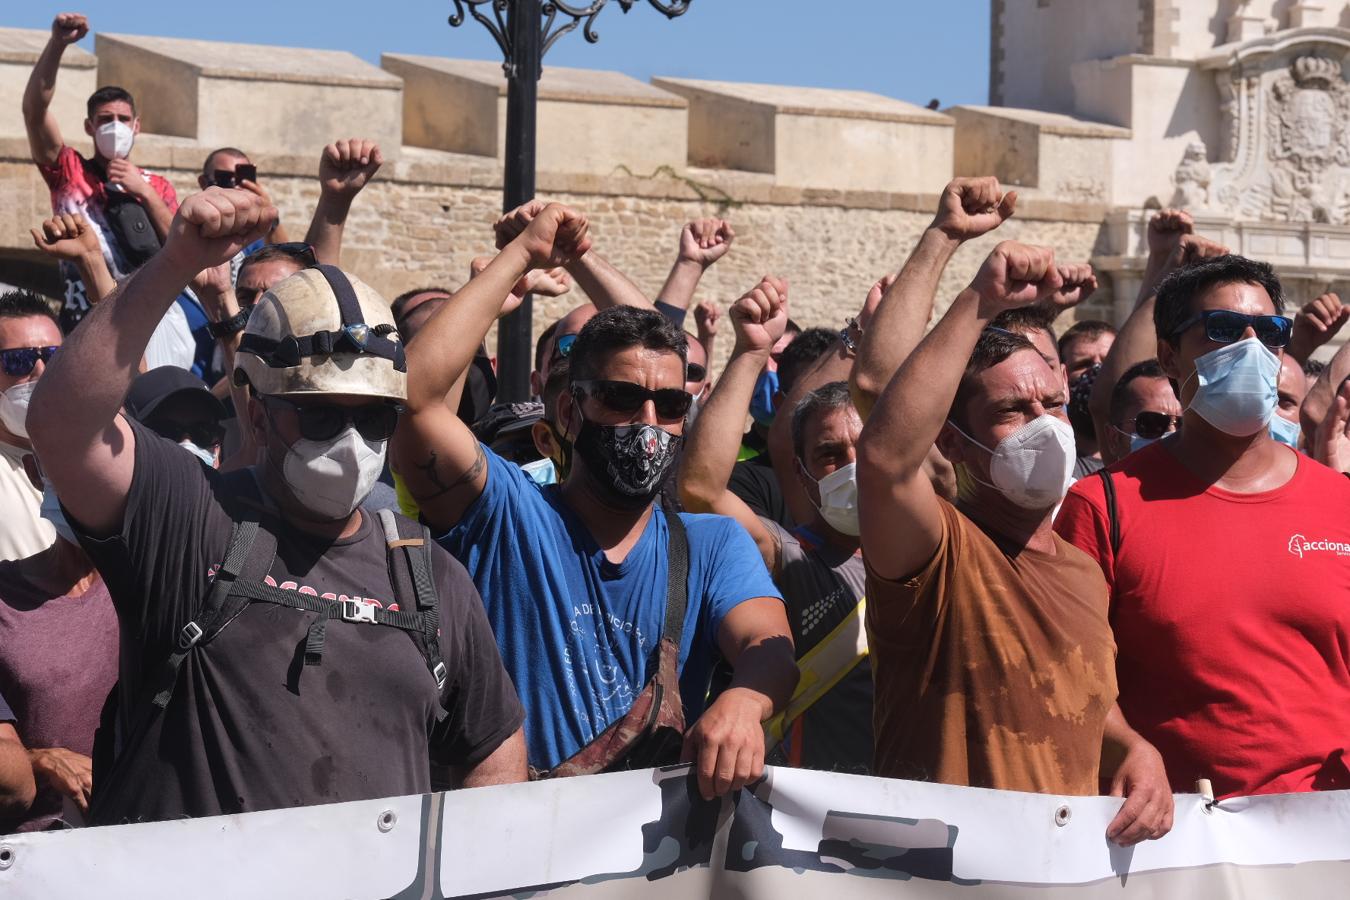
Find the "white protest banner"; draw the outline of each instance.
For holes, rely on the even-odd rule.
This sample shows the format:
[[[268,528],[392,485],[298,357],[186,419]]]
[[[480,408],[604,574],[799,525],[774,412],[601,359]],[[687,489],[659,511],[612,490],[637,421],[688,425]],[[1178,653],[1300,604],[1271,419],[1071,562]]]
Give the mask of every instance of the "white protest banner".
[[[1210,807],[1199,795],[1178,795],[1175,828],[1165,839],[1122,849],[1107,841],[1104,830],[1120,805],[1119,799],[1022,794],[787,769],[770,769],[761,784],[719,801],[702,801],[683,767],[213,818],[0,837],[0,898],[147,897],[481,898],[496,897],[790,898],[993,897],[1296,897],[1300,900],[1350,896],[1350,792],[1237,798]]]

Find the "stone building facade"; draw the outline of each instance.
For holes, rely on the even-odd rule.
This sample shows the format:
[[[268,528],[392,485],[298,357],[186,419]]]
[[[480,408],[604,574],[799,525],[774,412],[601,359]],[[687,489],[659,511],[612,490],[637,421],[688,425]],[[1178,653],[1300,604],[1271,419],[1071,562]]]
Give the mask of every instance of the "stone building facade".
[[[651,293],[658,289],[675,255],[679,225],[693,217],[723,214],[737,227],[737,247],[706,277],[701,294],[726,304],[768,271],[789,278],[794,317],[804,324],[837,325],[857,309],[873,280],[898,267],[929,218],[942,185],[953,175],[993,174],[1022,194],[1017,216],[996,235],[1052,245],[1065,260],[1091,260],[1107,278],[1081,316],[1121,317],[1134,299],[1148,207],[1182,199],[1195,207],[1204,230],[1253,255],[1271,257],[1292,279],[1296,300],[1341,282],[1350,270],[1350,228],[1341,180],[1350,154],[1344,62],[1350,45],[1350,4],[1173,0],[993,0],[992,106],[959,106],[939,112],[863,92],[658,78],[648,85],[617,73],[546,68],[540,91],[539,193],[588,212],[596,247]],[[490,225],[500,208],[506,86],[496,64],[389,54],[376,66],[345,53],[99,33],[94,55],[73,48],[65,58],[54,108],[67,139],[89,152],[82,126],[84,98],[99,84],[120,83],[137,96],[144,129],[133,156],[188,194],[209,151],[228,144],[249,151],[294,235],[302,234],[318,193],[314,175],[322,145],[355,134],[379,140],[389,161],[353,208],[342,262],[389,296],[416,286],[462,283],[472,256],[491,251]],[[47,32],[0,28],[0,240],[0,281],[56,292],[55,270],[33,247],[27,230],[49,214],[48,193],[29,159],[18,99]],[[971,277],[991,239],[961,250],[942,283],[940,305]],[[580,297],[542,304],[535,332]]]

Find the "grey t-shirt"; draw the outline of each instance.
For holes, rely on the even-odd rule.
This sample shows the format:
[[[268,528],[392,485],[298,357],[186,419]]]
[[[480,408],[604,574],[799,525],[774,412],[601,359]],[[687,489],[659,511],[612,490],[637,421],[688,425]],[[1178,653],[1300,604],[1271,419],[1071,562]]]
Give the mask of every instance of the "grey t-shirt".
[[[778,545],[780,565],[775,580],[784,597],[798,657],[802,657],[836,629],[856,608],[865,591],[866,570],[860,554],[844,554],[825,545],[810,546],[769,518],[759,517]],[[873,749],[871,668],[865,657],[835,687],[808,709],[794,725],[778,758],[808,768],[863,774],[871,772]]]

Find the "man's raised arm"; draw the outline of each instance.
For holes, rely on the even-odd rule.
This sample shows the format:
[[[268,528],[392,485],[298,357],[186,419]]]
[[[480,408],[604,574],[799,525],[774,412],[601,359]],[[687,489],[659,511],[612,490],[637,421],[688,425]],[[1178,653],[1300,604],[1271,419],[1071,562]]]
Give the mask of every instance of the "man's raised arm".
[[[60,13],[54,18],[51,28],[52,33],[31,74],[22,101],[22,111],[33,160],[40,165],[50,166],[54,164],[64,143],[58,124],[49,110],[55,91],[61,59],[67,47],[85,37],[89,29],[86,16],[76,13]]]
[[[945,423],[969,359],[985,327],[1004,309],[1028,305],[1058,289],[1059,279],[1052,249],[1005,241],[995,247],[968,288],[955,299],[945,316],[912,352],[881,395],[863,429],[857,445],[857,471],[862,546],[870,567],[881,577],[895,580],[913,575],[930,559],[941,541],[941,514],[937,495],[924,470],[924,461]]]
[[[120,528],[134,469],[134,434],[118,414],[154,329],[189,281],[202,270],[229,260],[244,247],[266,234],[278,213],[245,190],[213,188],[189,198],[180,208],[163,249],[98,305],[72,334],[52,361],[36,389],[28,423],[33,445],[69,512],[91,533],[107,535]]]
[[[322,263],[339,266],[343,235],[352,202],[378,170],[384,161],[381,150],[375,142],[367,139],[353,138],[328,144],[321,155],[319,173],[321,194],[304,241],[313,247],[316,259]]]
[[[715,218],[694,220],[685,225],[681,231],[677,258],[658,296],[659,309],[679,326],[683,326],[684,318],[704,272],[727,253],[735,236],[734,230],[727,221]]]
[[[428,523],[442,531],[453,527],[482,492],[487,479],[485,454],[470,430],[446,404],[444,399],[469,364],[518,281],[530,270],[564,266],[589,250],[586,218],[560,204],[551,204],[534,215],[529,225],[512,239],[482,272],[468,282],[435,313],[407,348],[409,378],[406,410],[391,445],[392,461]]]
[[[688,512],[711,512],[735,518],[753,538],[771,573],[777,573],[778,559],[777,542],[750,507],[728,488],[758,375],[768,360],[771,349],[785,331],[788,319],[786,282],[766,275],[759,284],[734,304],[730,313],[736,336],[735,348],[718,384],[701,410],[688,439],[679,472],[680,497]]]
[[[597,309],[602,310],[616,306],[629,306],[648,309],[656,308],[650,299],[625,275],[593,250],[567,263],[566,269]],[[525,229],[546,206],[543,200],[534,199],[503,215],[494,225],[498,247],[503,248]]]
[[[926,229],[895,280],[886,291],[866,331],[862,335],[850,382],[854,405],[865,422],[875,401],[923,336],[931,316],[935,294],[944,269],[961,244],[997,228],[1015,212],[1017,192],[1003,193],[996,177],[988,176],[976,178],[956,178],[944,188],[933,223]]]

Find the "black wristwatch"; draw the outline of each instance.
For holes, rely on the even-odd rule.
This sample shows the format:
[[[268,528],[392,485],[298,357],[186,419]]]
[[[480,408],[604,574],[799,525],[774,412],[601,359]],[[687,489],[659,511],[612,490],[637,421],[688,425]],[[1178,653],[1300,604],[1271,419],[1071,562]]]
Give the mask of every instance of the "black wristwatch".
[[[251,309],[240,309],[236,314],[227,319],[209,324],[207,329],[213,338],[220,339],[232,336],[245,329]]]

